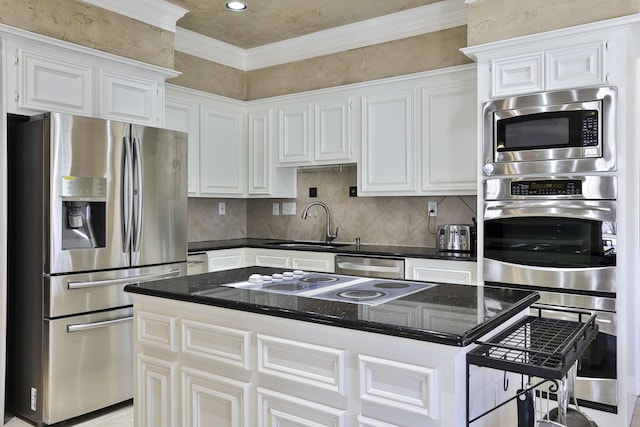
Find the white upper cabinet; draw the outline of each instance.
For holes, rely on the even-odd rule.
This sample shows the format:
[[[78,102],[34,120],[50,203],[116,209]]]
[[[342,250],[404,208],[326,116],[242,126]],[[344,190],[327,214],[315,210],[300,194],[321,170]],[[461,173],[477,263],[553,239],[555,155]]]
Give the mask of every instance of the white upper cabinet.
[[[279,163],[286,164],[296,165],[307,164],[311,162],[311,137],[310,130],[311,104],[303,104],[299,105],[290,105],[279,107]]]
[[[91,89],[93,85],[93,76],[92,67],[87,64],[76,64],[70,63],[62,58],[49,56],[16,47],[16,55],[15,62],[17,74],[15,76],[16,84],[13,95],[13,103],[9,103],[15,110],[56,111],[87,116],[91,115]]]
[[[491,60],[492,80],[492,97],[501,97],[547,90],[561,89],[594,85],[607,85],[608,81],[606,56],[608,48],[606,41],[598,40],[592,42],[580,43],[574,46],[543,50],[526,54],[498,58]]]
[[[165,107],[165,127],[171,129],[188,133],[188,194],[193,197],[199,193],[199,160],[200,156],[199,137],[199,104],[195,101],[187,99],[173,92],[171,88],[167,88]]]
[[[480,86],[479,93],[481,102],[490,99],[535,92],[592,86],[621,85],[625,80],[627,39],[629,32],[628,23],[632,21],[632,17],[620,18],[506,40],[466,48],[462,51],[477,62]]]
[[[416,165],[417,158],[416,154],[417,148],[415,106],[417,95],[417,89],[401,90],[393,86],[379,87],[376,93],[362,95],[362,154],[360,175],[361,179],[361,194],[366,195],[370,193],[417,193]]]
[[[476,194],[477,130],[476,72],[474,66],[462,66],[423,74],[413,79],[385,84],[370,88],[362,96],[362,119],[361,123],[362,141],[359,177],[360,194],[370,196]]]
[[[244,131],[244,113],[240,110],[231,109],[228,105],[221,104],[203,103],[200,107],[200,162],[199,166],[200,172],[200,194],[216,197],[245,196],[245,187],[246,155]]]
[[[274,108],[254,108],[249,108],[248,117],[248,197],[277,197],[296,198],[297,179],[295,168],[277,167],[275,162],[277,148],[274,143]]]
[[[158,126],[160,119],[158,109],[161,104],[159,94],[158,82],[154,80],[101,70],[99,73],[100,77],[100,103],[99,116],[103,118],[124,121],[130,121]]]
[[[179,75],[175,71],[139,62],[0,24],[0,36],[3,45],[2,70],[7,79],[4,94],[8,111],[12,113],[30,115],[52,111],[131,122],[158,127],[163,127],[164,95],[165,79]]]
[[[345,98],[335,99],[315,103],[315,156],[314,160],[321,162],[347,162],[353,159],[353,151],[351,139],[352,123],[351,116],[352,100],[350,96]]]
[[[476,121],[477,112],[476,77],[475,72],[462,72],[449,75],[436,79],[427,86],[422,88],[422,188],[422,193],[447,195],[462,194],[475,194],[477,190],[477,176]]]
[[[356,161],[352,144],[352,97],[347,94],[334,94],[333,89],[325,91],[315,91],[314,93],[281,98],[277,104],[278,114],[278,161],[281,166],[298,166],[352,163]]]

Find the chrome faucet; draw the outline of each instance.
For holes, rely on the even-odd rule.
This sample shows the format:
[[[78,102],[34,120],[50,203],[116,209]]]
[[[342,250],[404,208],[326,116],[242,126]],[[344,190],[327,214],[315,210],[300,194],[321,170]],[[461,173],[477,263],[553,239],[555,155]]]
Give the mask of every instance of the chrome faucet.
[[[331,233],[330,216],[330,211],[327,205],[321,202],[317,201],[308,204],[304,209],[302,213],[302,219],[308,219],[308,213],[310,208],[315,205],[320,206],[325,209],[326,215],[326,230],[325,243],[329,244],[333,240],[337,237],[339,228],[337,226],[334,234]]]

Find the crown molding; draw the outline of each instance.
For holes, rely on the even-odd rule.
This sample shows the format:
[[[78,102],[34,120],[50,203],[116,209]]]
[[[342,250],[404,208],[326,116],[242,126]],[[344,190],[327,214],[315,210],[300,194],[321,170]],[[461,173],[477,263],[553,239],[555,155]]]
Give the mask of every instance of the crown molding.
[[[163,0],[82,0],[85,2],[111,11],[168,31],[176,33],[176,22],[188,12],[188,10]]]
[[[465,0],[445,0],[432,4],[315,33],[258,47],[245,50],[181,28],[177,27],[175,42],[175,50],[245,71],[253,70],[372,45],[419,35],[467,24],[467,16]]]
[[[207,60],[238,69],[245,71],[247,70],[247,51],[237,47],[180,27],[176,27],[176,34],[174,38],[174,50],[178,51]]]

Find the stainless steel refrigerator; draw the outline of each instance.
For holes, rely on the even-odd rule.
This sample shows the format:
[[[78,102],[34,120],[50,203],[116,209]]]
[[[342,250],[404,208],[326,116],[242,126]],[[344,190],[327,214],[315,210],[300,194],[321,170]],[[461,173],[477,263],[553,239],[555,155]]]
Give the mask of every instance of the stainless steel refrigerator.
[[[8,115],[8,244],[7,373],[6,410],[42,425],[49,425],[132,399],[133,367],[133,329],[131,299],[122,289],[126,284],[186,274],[187,244],[187,139],[184,133],[119,122],[54,113],[37,116]]]

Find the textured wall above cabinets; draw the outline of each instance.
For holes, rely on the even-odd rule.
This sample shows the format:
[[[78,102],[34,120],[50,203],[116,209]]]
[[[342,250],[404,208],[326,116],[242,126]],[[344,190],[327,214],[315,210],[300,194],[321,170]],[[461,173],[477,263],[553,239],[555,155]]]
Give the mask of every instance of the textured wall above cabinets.
[[[76,44],[162,67],[173,68],[174,60],[174,33],[77,0],[3,0],[0,4],[1,10],[0,23],[19,28]]]
[[[640,12],[640,2],[636,0],[620,0],[603,2],[602,0],[569,0],[559,1],[545,0],[541,1],[521,0],[476,0],[467,4],[468,22],[467,28],[468,47],[496,41],[579,25],[637,13]]]

